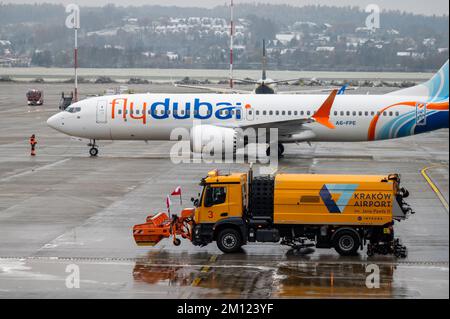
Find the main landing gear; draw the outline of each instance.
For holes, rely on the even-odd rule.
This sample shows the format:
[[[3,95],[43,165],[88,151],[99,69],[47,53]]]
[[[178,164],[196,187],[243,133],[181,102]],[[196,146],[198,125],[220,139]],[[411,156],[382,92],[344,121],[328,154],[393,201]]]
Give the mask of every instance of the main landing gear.
[[[96,145],[96,140],[94,139],[95,140],[90,140],[90,144],[89,142],[88,146],[91,147],[89,151],[89,153],[91,157],[95,157],[97,156],[99,151],[98,149],[98,145]]]
[[[278,146],[278,156],[280,159],[283,155],[285,150],[283,144],[279,143]],[[271,150],[270,146],[268,147],[267,147],[266,151],[266,155],[269,156],[270,156],[271,152]]]

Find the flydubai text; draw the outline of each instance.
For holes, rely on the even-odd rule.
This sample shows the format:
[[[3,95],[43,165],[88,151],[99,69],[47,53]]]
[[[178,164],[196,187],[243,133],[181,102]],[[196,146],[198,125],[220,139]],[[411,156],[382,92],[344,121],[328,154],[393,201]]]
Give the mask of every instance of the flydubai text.
[[[243,103],[239,102],[233,104],[229,102],[222,102],[212,103],[195,98],[192,102],[182,102],[174,101],[170,98],[166,98],[162,101],[148,102],[142,102],[138,104],[128,98],[115,98],[110,103],[112,112],[111,113],[112,119],[119,118],[127,119],[129,117],[135,120],[141,120],[144,125],[149,117],[158,120],[162,120],[172,118],[181,120],[193,118],[199,120],[205,120],[214,117],[220,120],[225,120],[234,118],[238,120],[242,118],[242,111]],[[245,108],[252,107],[246,103]]]

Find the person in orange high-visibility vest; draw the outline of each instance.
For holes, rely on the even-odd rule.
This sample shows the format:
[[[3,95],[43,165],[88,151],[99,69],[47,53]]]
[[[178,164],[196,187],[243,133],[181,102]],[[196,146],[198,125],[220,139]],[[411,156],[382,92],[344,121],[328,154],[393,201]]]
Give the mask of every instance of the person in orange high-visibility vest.
[[[35,149],[37,142],[37,140],[34,133],[30,138],[29,143],[30,141],[31,151],[31,156],[35,156],[36,155],[36,151]]]

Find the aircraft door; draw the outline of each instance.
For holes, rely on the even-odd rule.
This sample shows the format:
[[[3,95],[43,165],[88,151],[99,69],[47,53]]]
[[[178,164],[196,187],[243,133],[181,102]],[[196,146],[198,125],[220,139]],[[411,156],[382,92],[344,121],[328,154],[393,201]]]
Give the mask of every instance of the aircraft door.
[[[255,113],[254,115],[255,110],[254,110],[250,107],[248,108],[246,108],[246,117],[247,121],[253,121],[255,117]]]
[[[97,102],[96,118],[96,122],[100,124],[108,123],[107,122],[107,101],[105,100],[101,100]]]
[[[419,103],[416,104],[416,126],[425,126],[427,123],[426,119],[427,111],[427,105],[428,104],[419,102]]]

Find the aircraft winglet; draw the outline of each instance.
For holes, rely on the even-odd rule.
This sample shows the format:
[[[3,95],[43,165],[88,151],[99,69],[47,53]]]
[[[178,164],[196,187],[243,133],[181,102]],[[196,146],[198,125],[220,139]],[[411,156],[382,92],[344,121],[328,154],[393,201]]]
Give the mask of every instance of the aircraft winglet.
[[[327,99],[322,105],[319,109],[312,117],[315,121],[331,129],[335,128],[334,124],[331,123],[329,119],[330,117],[331,109],[333,105],[336,96],[338,92],[338,90],[334,89],[331,93]]]

